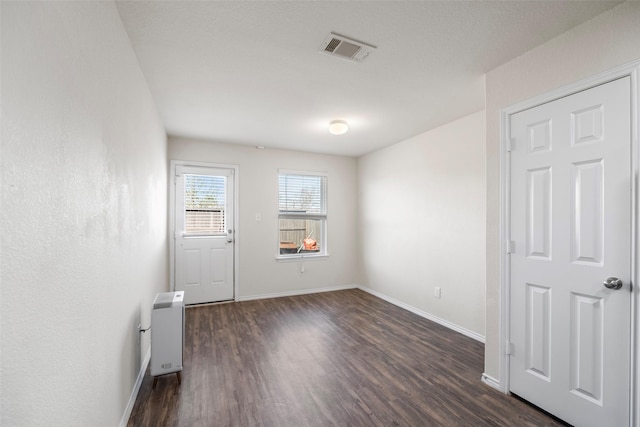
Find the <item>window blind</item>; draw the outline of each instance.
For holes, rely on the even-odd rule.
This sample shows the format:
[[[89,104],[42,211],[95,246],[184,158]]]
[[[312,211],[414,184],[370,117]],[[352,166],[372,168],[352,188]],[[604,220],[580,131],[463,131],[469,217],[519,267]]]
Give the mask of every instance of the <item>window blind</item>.
[[[184,189],[185,205],[185,233],[192,234],[226,234],[226,177],[222,176],[213,176],[185,174],[184,179],[185,191]]]
[[[282,216],[296,216],[323,217],[327,215],[326,200],[326,176],[286,174],[279,174],[279,214]]]

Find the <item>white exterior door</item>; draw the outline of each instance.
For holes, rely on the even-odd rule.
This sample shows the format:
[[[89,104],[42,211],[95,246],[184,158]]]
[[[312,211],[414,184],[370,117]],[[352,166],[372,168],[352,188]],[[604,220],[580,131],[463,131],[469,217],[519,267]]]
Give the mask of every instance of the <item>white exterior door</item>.
[[[175,184],[175,262],[174,266],[175,278],[175,290],[185,290],[184,304],[195,304],[234,299],[234,188],[233,169],[214,168],[176,165]]]
[[[512,115],[510,121],[512,147],[511,151],[510,212],[512,248],[510,258],[510,391],[576,426],[628,426],[630,397],[631,281],[631,142],[630,79],[626,77]],[[603,282],[610,277],[620,278],[621,289],[615,289],[616,282],[604,287]]]

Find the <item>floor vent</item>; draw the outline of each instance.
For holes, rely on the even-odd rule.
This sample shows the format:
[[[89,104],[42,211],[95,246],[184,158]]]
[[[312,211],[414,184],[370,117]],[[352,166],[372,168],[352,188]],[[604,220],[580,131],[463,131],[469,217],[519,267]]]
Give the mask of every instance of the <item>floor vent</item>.
[[[365,59],[377,47],[348,38],[331,32],[328,37],[324,41],[320,49],[320,52],[353,61],[359,62]]]

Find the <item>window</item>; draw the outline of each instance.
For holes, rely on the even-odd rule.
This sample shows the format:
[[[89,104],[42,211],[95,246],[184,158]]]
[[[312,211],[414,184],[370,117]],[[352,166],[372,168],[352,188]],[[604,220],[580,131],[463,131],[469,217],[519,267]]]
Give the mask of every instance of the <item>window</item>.
[[[226,233],[225,216],[225,212],[226,202],[225,198],[226,190],[226,176],[217,176],[185,174],[184,181],[185,213],[184,230],[185,234],[198,235],[217,235]]]
[[[327,188],[327,179],[326,175],[309,172],[281,171],[279,173],[279,258],[291,258],[307,256],[327,255],[326,229],[327,217],[327,204],[326,200]]]

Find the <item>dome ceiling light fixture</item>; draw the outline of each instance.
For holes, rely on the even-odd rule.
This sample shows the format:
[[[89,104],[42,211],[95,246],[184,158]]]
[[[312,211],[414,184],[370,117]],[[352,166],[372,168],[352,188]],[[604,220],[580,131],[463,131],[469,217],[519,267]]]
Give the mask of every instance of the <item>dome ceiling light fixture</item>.
[[[346,121],[342,120],[334,120],[330,122],[329,127],[329,132],[334,135],[341,135],[346,133],[349,129],[348,123]]]

